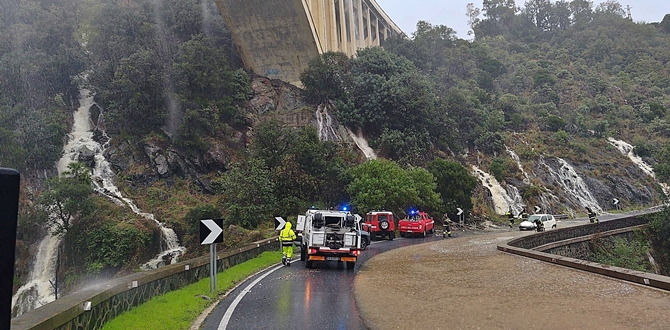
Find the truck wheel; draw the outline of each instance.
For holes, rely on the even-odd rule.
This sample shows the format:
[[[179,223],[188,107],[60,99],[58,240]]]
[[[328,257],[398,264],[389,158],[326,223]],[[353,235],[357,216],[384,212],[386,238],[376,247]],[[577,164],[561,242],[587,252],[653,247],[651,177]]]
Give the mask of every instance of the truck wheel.
[[[390,232],[389,235],[389,240],[392,241],[395,237],[395,232]]]
[[[400,235],[401,237],[405,237],[405,233],[401,232]]]
[[[307,260],[305,263],[305,267],[309,269],[313,268],[313,261]]]
[[[300,260],[303,261],[307,260],[306,259],[306,248],[305,246],[301,246]]]
[[[355,266],[355,262],[346,262],[346,266],[347,270],[353,270]]]

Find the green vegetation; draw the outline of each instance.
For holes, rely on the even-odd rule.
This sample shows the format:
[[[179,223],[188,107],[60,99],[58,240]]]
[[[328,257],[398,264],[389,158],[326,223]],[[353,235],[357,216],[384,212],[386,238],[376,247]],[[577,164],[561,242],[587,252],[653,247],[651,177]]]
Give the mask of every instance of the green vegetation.
[[[596,262],[608,265],[646,272],[653,272],[647,255],[649,248],[649,242],[645,235],[640,232],[636,232],[634,240],[628,240],[621,237],[615,237],[612,241],[605,239],[599,239],[591,242],[595,246],[593,258]]]
[[[388,209],[398,214],[407,214],[408,207],[412,206],[419,207],[428,211],[437,209],[439,205],[439,195],[435,191],[436,186],[433,174],[422,168],[412,168],[406,171],[392,161],[384,160],[370,160],[351,169],[352,182],[347,186],[347,191],[352,197],[352,202],[360,211]]]
[[[315,57],[301,77],[307,101],[325,105],[338,122],[350,128],[360,128],[383,160],[363,162],[343,144],[321,141],[314,127],[293,128],[248,109],[252,75],[244,71],[230,35],[214,3],[201,4],[198,0],[164,0],[159,7],[152,1],[22,0],[0,11],[0,166],[16,167],[31,178],[53,175],[53,163],[59,158],[81,85],[93,91],[118,161],[129,165],[117,174],[117,185],[144,210],[151,212],[175,230],[190,254],[203,252],[195,239],[194,224],[198,217],[223,217],[238,241],[271,234],[272,217],[298,215],[310,206],[331,207],[350,201],[361,213],[376,207],[402,212],[411,205],[438,212],[459,207],[487,215],[483,197],[475,195],[476,180],[463,165],[481,164],[501,182],[523,179],[514,161],[505,154],[505,145],[515,149],[524,165],[545,157],[558,156],[592,169],[592,178],[607,178],[618,159],[603,138],[612,137],[636,144],[634,151],[654,165],[658,179],[670,183],[670,67],[670,15],[659,24],[636,23],[626,18],[618,1],[606,1],[594,7],[591,1],[485,0],[481,8],[467,6],[474,41],[459,40],[452,28],[420,21],[411,37],[386,40],[383,48],[362,49],[353,59],[337,52]],[[91,275],[128,273],[157,249],[155,225],[95,194],[79,175],[88,170],[72,168],[74,176],[33,183],[36,189],[22,189],[18,252],[21,260],[30,259],[30,246],[39,238],[42,224],[51,223],[64,241],[61,275],[73,280]],[[177,154],[188,160],[189,169],[158,176],[144,157],[147,143],[160,147],[167,158]],[[558,189],[535,181],[519,189],[529,206],[547,190]],[[662,255],[665,227],[656,223],[651,246],[667,264],[670,258]],[[54,210],[61,220],[56,222],[46,216]],[[78,74],[90,69],[86,80]]]
[[[195,320],[217,297],[227,292],[236,284],[253,274],[278,262],[281,257],[281,252],[264,252],[258,257],[220,272],[217,276],[217,292],[209,293],[210,278],[203,279],[198,282],[155,298],[114,318],[102,327],[107,330],[125,329],[188,329]],[[212,299],[203,298],[208,297]]]
[[[466,212],[473,208],[471,196],[477,184],[477,179],[472,176],[464,166],[457,162],[444,160],[438,158],[428,164],[427,169],[432,173],[436,180],[436,191],[440,194],[442,201],[442,205],[439,211],[442,213],[454,210],[459,207],[465,210]]]
[[[668,221],[670,214],[670,208],[667,207],[661,212],[656,213],[646,216],[651,218],[647,230],[648,235],[653,255],[659,265],[661,273],[666,276],[670,276],[670,221]]]

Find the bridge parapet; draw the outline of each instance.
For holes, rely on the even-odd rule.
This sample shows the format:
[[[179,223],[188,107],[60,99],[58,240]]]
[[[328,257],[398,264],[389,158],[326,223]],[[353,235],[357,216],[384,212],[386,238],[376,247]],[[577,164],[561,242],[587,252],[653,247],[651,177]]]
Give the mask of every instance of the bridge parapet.
[[[640,217],[634,216],[614,220],[606,221],[596,224],[590,224],[553,230],[518,238],[497,246],[498,250],[543,261],[573,268],[653,287],[665,290],[670,290],[670,277],[601,264],[585,260],[540,251],[559,251],[562,245],[579,244],[583,241],[582,237],[592,237],[602,235],[617,235],[643,227],[649,221]]]
[[[402,35],[402,30],[392,21],[375,0],[215,0],[226,23],[231,32],[236,45],[246,67],[261,75],[274,79],[280,79],[298,85],[300,73],[306,69],[309,61],[320,54],[330,51],[339,51],[353,57],[358,49],[373,46],[380,46],[387,38]]]

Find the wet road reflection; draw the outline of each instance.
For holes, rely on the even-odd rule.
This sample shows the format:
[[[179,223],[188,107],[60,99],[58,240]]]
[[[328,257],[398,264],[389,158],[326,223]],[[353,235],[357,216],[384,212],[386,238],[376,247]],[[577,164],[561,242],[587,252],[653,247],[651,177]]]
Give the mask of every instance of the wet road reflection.
[[[356,272],[369,258],[392,249],[431,241],[444,238],[440,236],[431,236],[424,238],[397,238],[392,241],[374,241],[361,255],[353,271],[347,270],[343,263],[333,262],[318,263],[314,269],[307,269],[301,261],[294,261],[291,267],[282,267],[258,282],[244,297],[236,307],[227,325],[227,329],[305,329],[309,328],[320,329],[365,329],[365,325],[359,315],[353,293],[353,283]],[[247,287],[246,283],[235,290],[212,311],[203,324],[202,329],[218,329],[222,318],[234,299]],[[256,280],[252,278],[248,283]]]

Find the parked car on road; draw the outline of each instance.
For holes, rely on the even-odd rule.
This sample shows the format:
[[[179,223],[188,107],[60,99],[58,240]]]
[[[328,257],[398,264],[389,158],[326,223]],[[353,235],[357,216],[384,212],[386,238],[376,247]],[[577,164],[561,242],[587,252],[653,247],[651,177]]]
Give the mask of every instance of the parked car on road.
[[[432,217],[428,214],[426,212],[411,210],[408,215],[405,219],[399,220],[398,226],[401,237],[404,237],[410,235],[418,235],[424,237],[428,234],[432,234],[434,231],[434,221]]]
[[[372,239],[376,239],[378,237],[385,237],[389,240],[393,240],[395,237],[395,222],[393,213],[389,211],[371,211],[366,214],[365,221],[363,225],[364,229],[369,233]]]
[[[519,224],[519,230],[536,230],[537,225],[536,224],[536,220],[540,219],[544,225],[544,229],[556,228],[557,223],[554,216],[550,214],[532,214],[525,220]]]

